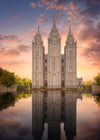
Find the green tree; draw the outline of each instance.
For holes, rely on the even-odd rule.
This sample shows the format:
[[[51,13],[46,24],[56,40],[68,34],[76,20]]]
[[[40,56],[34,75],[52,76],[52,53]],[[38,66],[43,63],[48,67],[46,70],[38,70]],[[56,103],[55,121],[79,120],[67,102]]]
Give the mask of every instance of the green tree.
[[[2,76],[1,82],[3,86],[7,87],[7,91],[9,87],[13,84],[15,84],[15,77],[14,73],[11,73],[5,70],[4,69]]]
[[[2,84],[2,80],[3,76],[2,78],[3,71],[1,67],[0,69],[0,85]]]
[[[98,75],[94,78],[94,82],[99,85],[100,85],[100,73],[98,73]]]
[[[26,78],[22,78],[17,75],[15,75],[15,74],[10,72],[6,70],[3,70],[1,67],[0,70],[0,84],[1,84],[6,87],[7,87],[7,90],[12,84],[16,84],[20,86],[24,86],[27,90],[28,89],[31,87],[31,83],[32,84],[30,79]]]
[[[20,86],[25,86],[28,90],[30,88],[32,83],[30,79],[28,78],[20,78],[17,74],[15,77],[16,84]]]

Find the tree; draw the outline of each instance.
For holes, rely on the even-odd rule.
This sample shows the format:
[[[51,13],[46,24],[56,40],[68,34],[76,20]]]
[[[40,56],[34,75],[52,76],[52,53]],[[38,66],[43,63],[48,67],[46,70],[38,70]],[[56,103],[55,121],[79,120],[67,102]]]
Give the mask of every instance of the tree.
[[[98,75],[94,78],[94,82],[99,85],[100,85],[100,73],[98,73]]]
[[[3,72],[2,68],[0,68],[0,86],[2,83],[2,76]]]
[[[5,70],[4,70],[2,74],[2,77],[1,82],[3,86],[7,87],[7,91],[9,87],[13,84],[15,84],[15,77],[14,73],[11,73]]]

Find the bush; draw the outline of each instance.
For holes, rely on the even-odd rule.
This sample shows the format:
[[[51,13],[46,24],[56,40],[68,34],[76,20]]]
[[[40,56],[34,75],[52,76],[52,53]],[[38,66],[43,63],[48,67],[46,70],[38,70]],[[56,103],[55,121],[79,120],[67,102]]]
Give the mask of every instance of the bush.
[[[94,79],[95,84],[100,85],[100,73],[98,73],[98,74]]]
[[[93,81],[87,81],[83,82],[83,86],[82,84],[84,90],[91,90],[92,82]]]

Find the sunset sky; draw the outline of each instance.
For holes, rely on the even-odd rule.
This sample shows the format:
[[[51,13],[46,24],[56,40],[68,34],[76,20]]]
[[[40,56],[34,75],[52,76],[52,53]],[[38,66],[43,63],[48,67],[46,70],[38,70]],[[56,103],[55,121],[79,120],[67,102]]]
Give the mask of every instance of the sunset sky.
[[[15,73],[22,77],[26,77],[31,78],[32,66],[32,44],[32,40],[34,40],[34,36],[37,31],[38,23],[40,26],[40,30],[42,37],[46,53],[47,53],[48,41],[48,36],[52,27],[53,21],[53,15],[55,11],[56,17],[56,22],[61,38],[61,42],[62,54],[64,49],[64,48],[67,37],[69,25],[70,23],[72,30],[74,36],[77,41],[77,73],[78,77],[83,77],[84,81],[89,80],[93,80],[93,77],[100,72],[100,0],[72,0],[74,1],[68,0],[0,0],[0,67],[1,67]]]

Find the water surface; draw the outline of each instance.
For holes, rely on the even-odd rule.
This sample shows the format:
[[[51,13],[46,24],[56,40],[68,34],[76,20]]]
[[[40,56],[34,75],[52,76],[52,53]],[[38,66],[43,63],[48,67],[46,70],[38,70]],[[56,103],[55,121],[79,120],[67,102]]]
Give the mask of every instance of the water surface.
[[[50,92],[46,93],[38,92],[37,93],[27,94],[22,93],[14,95],[8,94],[8,93],[1,95],[0,96],[0,140],[32,140],[99,140],[100,138],[100,96],[92,96],[91,94],[87,94],[68,92]]]

